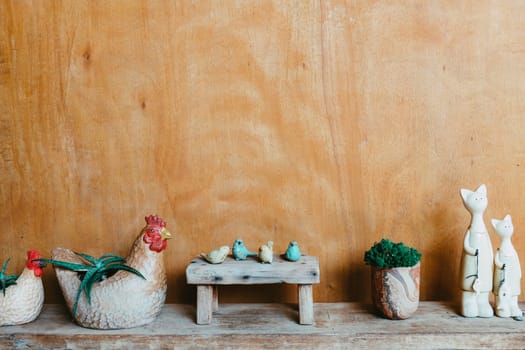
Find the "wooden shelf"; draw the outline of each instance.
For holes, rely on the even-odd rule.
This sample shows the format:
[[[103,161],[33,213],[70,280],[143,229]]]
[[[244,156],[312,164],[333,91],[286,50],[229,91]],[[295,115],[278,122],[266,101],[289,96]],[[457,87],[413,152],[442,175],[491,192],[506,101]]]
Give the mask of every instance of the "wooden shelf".
[[[35,322],[26,325],[0,327],[0,348],[62,349],[107,348],[141,349],[148,348],[207,349],[213,348],[228,349],[256,348],[275,349],[289,348],[314,349],[371,348],[378,349],[448,349],[452,348],[473,349],[522,349],[525,344],[525,323],[496,317],[485,319],[467,319],[458,315],[452,304],[440,302],[422,302],[417,312],[409,319],[401,321],[386,320],[375,315],[371,305],[355,303],[315,303],[315,324],[310,326],[297,324],[298,314],[296,305],[282,304],[222,304],[210,325],[196,325],[195,320],[195,305],[167,304],[158,318],[148,326],[131,329],[104,331],[81,328],[70,321],[70,317],[64,305],[45,305],[43,312]]]

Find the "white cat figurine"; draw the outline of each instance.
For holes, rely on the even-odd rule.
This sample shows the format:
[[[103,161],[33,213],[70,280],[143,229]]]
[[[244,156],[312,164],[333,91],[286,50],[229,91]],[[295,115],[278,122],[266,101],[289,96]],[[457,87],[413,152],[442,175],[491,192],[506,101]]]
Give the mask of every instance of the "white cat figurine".
[[[518,297],[521,292],[520,284],[521,276],[521,268],[518,255],[511,241],[511,237],[513,233],[514,229],[510,215],[506,215],[503,220],[492,219],[491,222],[497,234],[501,239],[501,244],[495,255],[494,286],[493,290],[495,297],[496,311],[496,315],[502,317],[512,317],[517,320],[523,321],[523,313],[518,304]]]
[[[461,189],[460,193],[465,207],[471,213],[471,220],[470,225],[465,235],[464,240],[461,264],[460,283],[462,292],[461,299],[461,314],[466,317],[492,317],[494,312],[490,303],[490,294],[493,288],[493,251],[489,234],[483,219],[483,214],[488,204],[486,185],[482,184],[474,192],[467,189]]]

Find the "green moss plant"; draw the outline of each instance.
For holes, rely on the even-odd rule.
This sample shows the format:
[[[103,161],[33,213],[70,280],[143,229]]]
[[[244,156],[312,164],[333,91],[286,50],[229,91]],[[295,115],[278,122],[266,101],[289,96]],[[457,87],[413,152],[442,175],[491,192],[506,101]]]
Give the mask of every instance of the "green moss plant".
[[[125,259],[116,255],[110,254],[106,254],[97,259],[89,255],[75,252],[85,263],[75,263],[64,261],[49,259],[36,259],[34,260],[52,264],[59,267],[68,269],[77,272],[81,275],[81,283],[78,291],[76,297],[72,312],[74,318],[75,317],[80,296],[83,290],[90,304],[91,290],[92,286],[96,283],[104,280],[120,270],[124,270],[133,273],[144,279],[146,278],[137,270],[125,264],[124,265]]]
[[[5,272],[10,259],[8,259],[3,263],[2,268],[0,271],[0,284],[2,291],[2,292],[5,297],[5,291],[8,287],[12,285],[16,285],[16,280],[17,280],[19,276],[17,275],[6,275]]]
[[[388,239],[382,239],[379,243],[375,243],[369,250],[365,252],[364,259],[366,264],[375,266],[379,268],[411,267],[415,265],[420,261],[422,254],[415,249],[404,245],[402,242],[398,243],[394,243]]]

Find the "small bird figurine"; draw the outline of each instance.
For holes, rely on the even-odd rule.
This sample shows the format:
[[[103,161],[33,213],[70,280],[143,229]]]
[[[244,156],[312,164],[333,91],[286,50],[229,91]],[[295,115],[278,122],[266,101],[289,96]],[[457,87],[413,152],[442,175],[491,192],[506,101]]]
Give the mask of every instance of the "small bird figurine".
[[[293,262],[298,260],[301,256],[301,254],[298,243],[295,241],[291,241],[285,253],[285,255],[286,259]]]
[[[270,263],[270,265],[273,261],[273,241],[270,240],[266,245],[261,245],[259,249],[259,253],[258,255],[261,262],[262,263]]]
[[[207,261],[212,264],[218,264],[223,262],[226,258],[228,254],[230,249],[229,246],[221,246],[219,249],[213,250],[207,254],[203,253],[201,253],[201,257],[205,259]]]
[[[234,241],[232,248],[232,254],[236,261],[237,260],[246,260],[248,256],[255,256],[258,254],[255,252],[249,251],[245,245],[242,239],[239,238]]]

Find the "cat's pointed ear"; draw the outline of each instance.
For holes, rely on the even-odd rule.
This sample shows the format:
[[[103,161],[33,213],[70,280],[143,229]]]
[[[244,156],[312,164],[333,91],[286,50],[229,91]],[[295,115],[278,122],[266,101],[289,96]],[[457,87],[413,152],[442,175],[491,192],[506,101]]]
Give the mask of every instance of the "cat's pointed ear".
[[[482,194],[482,195],[486,195],[487,193],[487,189],[485,184],[481,184],[478,188],[477,190],[476,188],[476,192]]]
[[[512,224],[512,220],[510,214],[507,214],[503,219],[503,221],[507,222]]]
[[[462,198],[464,202],[467,202],[468,197],[473,193],[473,192],[467,189],[461,189],[460,192]]]
[[[492,227],[493,225],[494,229],[497,229],[497,226],[500,222],[500,220],[495,219],[491,219]]]

